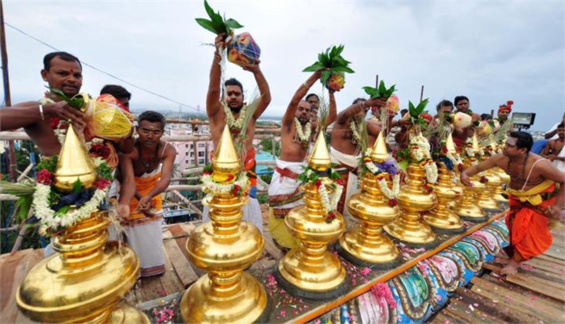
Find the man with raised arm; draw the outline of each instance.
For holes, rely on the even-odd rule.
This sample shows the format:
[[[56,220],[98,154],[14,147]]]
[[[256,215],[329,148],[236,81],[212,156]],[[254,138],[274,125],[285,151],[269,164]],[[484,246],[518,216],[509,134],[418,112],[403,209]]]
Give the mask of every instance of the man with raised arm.
[[[286,249],[293,249],[297,243],[288,231],[284,223],[284,219],[291,209],[303,204],[302,193],[299,189],[300,183],[297,178],[302,171],[302,167],[310,146],[315,139],[313,135],[317,126],[311,120],[311,113],[312,105],[302,99],[310,88],[320,77],[322,71],[315,71],[306,82],[299,87],[292,98],[282,119],[281,132],[281,153],[276,162],[276,168],[269,187],[269,230],[274,241],[280,246]],[[329,98],[330,99],[328,125],[336,119],[336,104],[333,92],[330,91]]]
[[[0,109],[0,131],[17,129],[22,127],[44,156],[58,155],[62,147],[54,130],[59,127],[61,121],[70,120],[79,134],[85,127],[84,114],[78,110],[70,106],[59,97],[51,92],[46,92],[43,99],[21,103],[14,106]],[[59,89],[68,97],[72,97],[78,94],[82,85],[82,66],[78,58],[66,52],[55,52],[45,55],[43,61],[44,66],[41,72],[41,76],[51,89]]]
[[[141,276],[145,277],[157,275],[165,272],[165,258],[163,249],[162,222],[163,215],[161,194],[167,189],[172,178],[174,160],[177,153],[174,147],[162,139],[166,123],[165,117],[160,113],[153,111],[144,111],[138,118],[137,132],[139,136],[134,145],[134,149],[128,154],[120,155],[120,167],[122,178],[118,209],[127,242],[141,259]]]
[[[387,99],[379,98],[373,98],[375,99],[363,100],[356,99],[352,105],[337,115],[337,119],[331,133],[330,148],[330,155],[333,163],[338,163],[337,169],[341,169],[342,178],[345,184],[343,193],[338,204],[338,211],[343,214],[347,215],[349,214],[345,207],[349,197],[357,191],[357,169],[362,152],[358,144],[362,139],[358,136],[362,136],[357,128],[357,124],[356,120],[365,118],[367,111],[373,107],[379,109],[385,105]]]
[[[547,160],[530,152],[533,141],[531,135],[525,132],[511,132],[502,153],[491,157],[489,159],[467,169],[461,173],[461,182],[467,186],[471,185],[469,177],[494,167],[501,167],[511,178],[508,189],[510,209],[506,218],[506,223],[509,230],[510,245],[505,250],[510,259],[497,259],[506,265],[502,270],[502,274],[512,274],[516,273],[520,263],[545,252],[552,245],[552,236],[548,227],[550,219],[563,219],[565,173],[561,172]]]
[[[259,204],[256,198],[256,190],[257,176],[255,170],[255,150],[253,142],[256,121],[266,109],[271,100],[271,96],[268,84],[260,68],[258,60],[243,67],[246,71],[253,73],[260,93],[260,97],[255,111],[249,120],[244,135],[240,132],[246,119],[247,106],[244,100],[242,83],[233,78],[225,81],[225,106],[221,100],[221,56],[219,52],[226,47],[222,33],[215,38],[216,51],[214,56],[210,73],[210,80],[206,102],[206,109],[209,120],[212,139],[215,147],[217,146],[224,128],[227,123],[235,141],[244,141],[246,153],[244,161],[244,166],[252,185],[249,195],[249,202],[243,209],[243,219],[252,223],[262,232],[262,218]],[[203,221],[209,221],[208,212],[206,208]]]

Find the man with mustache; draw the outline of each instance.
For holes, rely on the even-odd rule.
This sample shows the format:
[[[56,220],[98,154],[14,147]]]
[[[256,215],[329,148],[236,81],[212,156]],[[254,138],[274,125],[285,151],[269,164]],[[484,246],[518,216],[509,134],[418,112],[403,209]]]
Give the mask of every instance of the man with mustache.
[[[69,119],[75,128],[79,132],[85,129],[84,114],[71,106],[50,91],[45,93],[45,97],[40,100],[21,103],[14,106],[0,109],[0,131],[17,129],[22,127],[44,156],[50,156],[58,154],[61,149],[61,145],[54,131]],[[68,97],[72,97],[78,94],[82,85],[82,66],[78,58],[66,52],[55,52],[46,54],[43,61],[44,67],[41,71],[41,75],[44,81],[48,83],[49,89],[59,89]]]
[[[271,96],[268,84],[259,66],[259,59],[242,67],[253,74],[260,92],[260,97],[255,110],[252,116],[247,116],[247,106],[244,100],[242,83],[233,78],[225,81],[225,92],[224,96],[225,106],[221,99],[221,57],[220,53],[226,46],[223,33],[215,38],[216,53],[215,51],[210,74],[210,79],[206,102],[206,109],[210,125],[210,131],[214,147],[217,146],[224,128],[227,123],[235,143],[243,141],[245,153],[244,166],[252,186],[249,195],[249,203],[243,207],[243,219],[252,223],[262,232],[262,217],[260,207],[256,197],[256,190],[257,176],[255,170],[255,156],[256,152],[253,143],[256,121],[266,109],[271,100]],[[203,221],[209,221],[208,210],[205,207]],[[244,120],[248,120],[247,124],[243,126]],[[241,130],[246,127],[244,135]]]
[[[139,136],[135,142],[133,151],[126,155],[120,155],[120,167],[122,178],[118,209],[127,242],[134,250],[141,260],[141,276],[144,277],[157,275],[165,272],[165,261],[162,242],[162,234],[161,225],[163,216],[161,195],[169,185],[172,177],[174,160],[177,153],[175,148],[167,142],[161,139],[166,125],[166,119],[162,114],[152,111],[145,111],[138,118],[137,132]]]
[[[280,156],[276,162],[276,167],[269,188],[269,230],[274,241],[284,249],[293,249],[297,243],[288,230],[284,223],[285,218],[292,208],[303,205],[302,193],[299,189],[300,183],[298,177],[303,171],[304,162],[311,144],[315,139],[317,123],[312,120],[312,109],[318,109],[318,100],[315,105],[301,99],[315,82],[321,77],[321,71],[316,71],[309,77],[307,81],[300,85],[292,98],[282,119],[281,132],[281,149]],[[330,91],[329,98],[330,99],[328,125],[334,122],[336,117],[336,104],[333,91]],[[317,95],[310,94],[307,98],[311,98]]]
[[[511,178],[508,189],[510,209],[506,218],[506,223],[509,230],[510,245],[504,250],[510,259],[497,259],[501,263],[507,263],[500,273],[505,274],[514,274],[519,269],[520,263],[545,252],[552,245],[552,236],[548,227],[550,218],[563,220],[563,212],[565,196],[565,173],[561,172],[547,160],[530,152],[533,142],[532,136],[525,132],[510,132],[502,154],[495,155],[477,165],[472,166],[461,173],[460,179],[463,184],[468,186],[472,185],[469,178],[474,175],[494,167],[501,167]]]

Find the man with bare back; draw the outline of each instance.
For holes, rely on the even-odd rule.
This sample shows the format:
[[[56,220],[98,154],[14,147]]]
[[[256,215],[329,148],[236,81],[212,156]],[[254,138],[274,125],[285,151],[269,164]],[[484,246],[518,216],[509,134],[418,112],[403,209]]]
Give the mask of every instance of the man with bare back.
[[[292,208],[302,205],[302,193],[299,189],[300,183],[297,178],[302,171],[302,168],[311,143],[315,140],[314,135],[317,125],[312,121],[311,114],[312,105],[302,99],[310,88],[320,77],[322,71],[316,71],[305,83],[301,85],[292,98],[282,119],[281,134],[281,153],[276,162],[276,168],[269,187],[269,230],[274,241],[283,248],[290,249],[296,246],[296,242],[289,232],[284,223],[284,218]],[[336,105],[334,95],[331,91],[329,95],[330,100],[328,126],[336,119]]]
[[[253,115],[248,119],[246,117],[248,107],[244,100],[242,83],[233,78],[225,81],[225,105],[221,100],[221,56],[219,51],[223,51],[226,47],[223,34],[217,36],[215,40],[216,51],[214,56],[210,73],[210,79],[206,102],[206,109],[209,120],[212,140],[215,148],[217,146],[224,128],[227,123],[234,141],[244,141],[245,149],[244,167],[248,174],[252,187],[249,193],[249,202],[243,209],[243,219],[252,223],[262,232],[262,218],[259,204],[256,198],[256,190],[257,176],[255,170],[255,156],[256,152],[253,143],[256,121],[266,109],[271,100],[269,86],[259,66],[259,60],[242,67],[245,71],[250,71],[254,75],[260,93],[260,97]],[[209,221],[208,209],[205,209],[204,221]],[[242,125],[246,120],[249,120],[247,125]],[[241,130],[245,127],[245,135]]]
[[[461,173],[461,182],[466,185],[471,185],[469,178],[478,173],[494,167],[501,167],[511,178],[508,189],[510,209],[506,218],[506,222],[509,230],[510,245],[505,250],[510,259],[497,259],[506,265],[502,270],[502,274],[514,274],[519,269],[520,263],[545,252],[552,244],[552,236],[548,228],[549,219],[563,219],[563,214],[565,173],[559,171],[550,161],[530,152],[533,141],[531,135],[525,132],[511,132],[502,153],[491,157],[487,160],[469,168]]]
[[[336,121],[331,133],[330,148],[330,155],[333,163],[339,164],[336,169],[341,173],[345,186],[337,208],[339,212],[345,215],[350,215],[345,207],[346,203],[350,196],[357,192],[357,167],[362,153],[359,144],[362,135],[357,128],[358,122],[355,120],[364,119],[367,111],[373,107],[379,109],[386,104],[386,98],[377,98],[366,100],[361,98],[355,100],[351,106],[338,114]]]

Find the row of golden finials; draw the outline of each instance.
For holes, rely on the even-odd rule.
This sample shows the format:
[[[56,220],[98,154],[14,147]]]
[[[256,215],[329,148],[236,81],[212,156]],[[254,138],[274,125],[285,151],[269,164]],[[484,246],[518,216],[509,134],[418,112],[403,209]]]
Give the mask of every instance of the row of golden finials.
[[[347,203],[350,214],[359,221],[360,227],[346,231],[344,217],[337,212],[334,220],[327,223],[318,188],[312,183],[304,184],[304,205],[293,209],[285,218],[285,223],[290,232],[300,243],[298,247],[289,251],[278,263],[274,274],[280,286],[290,293],[303,298],[323,300],[337,297],[347,291],[346,271],[339,258],[328,250],[328,244],[337,241],[340,254],[353,263],[379,269],[393,268],[403,261],[393,240],[416,247],[432,247],[438,243],[436,233],[463,233],[466,229],[461,219],[481,223],[489,218],[483,210],[498,210],[505,199],[501,194],[502,184],[510,181],[502,170],[487,171],[484,176],[489,179],[486,185],[477,178],[473,179],[474,187],[464,187],[457,181],[458,175],[441,164],[438,181],[432,194],[425,189],[426,177],[423,166],[415,162],[408,165],[406,182],[398,193],[398,206],[391,206],[379,187],[376,176],[366,171],[361,179],[361,191],[353,195]],[[54,238],[54,248],[58,253],[37,264],[26,276],[17,292],[16,301],[21,311],[31,319],[40,322],[149,323],[147,316],[133,307],[120,302],[139,278],[140,261],[130,248],[107,244],[107,229],[110,221],[104,212],[98,212]],[[205,199],[204,204],[209,206],[211,222],[202,224],[191,233],[186,248],[194,265],[207,272],[185,291],[179,306],[182,320],[187,323],[249,323],[266,320],[269,311],[267,295],[264,287],[253,277],[244,271],[260,258],[264,245],[263,237],[255,226],[242,221],[242,208],[247,202],[247,196],[239,197],[229,193],[213,195]],[[222,175],[237,175],[242,169],[228,129],[223,132],[212,164],[213,172]],[[323,172],[332,166],[324,136],[319,136],[307,163],[312,169]],[[372,150],[387,153],[382,133]],[[447,149],[455,153],[452,139],[448,138]],[[463,162],[467,164],[474,163],[474,156]],[[329,183],[334,180],[327,178],[322,182]]]

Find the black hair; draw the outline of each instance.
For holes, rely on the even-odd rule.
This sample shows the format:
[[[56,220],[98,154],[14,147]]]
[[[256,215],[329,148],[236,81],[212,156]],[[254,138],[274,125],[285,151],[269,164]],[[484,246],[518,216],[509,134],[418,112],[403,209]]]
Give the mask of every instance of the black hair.
[[[458,102],[462,100],[467,100],[469,103],[469,99],[465,96],[456,96],[454,99],[454,105],[457,106]]]
[[[161,124],[162,129],[164,130],[166,123],[166,119],[162,114],[155,111],[145,111],[139,115],[138,118],[138,125],[141,125],[141,122],[145,120],[145,121],[152,122],[160,122]]]
[[[234,78],[229,78],[231,79],[226,80],[224,84],[226,87],[229,86],[239,86],[243,94],[243,88],[242,84],[238,80]]]
[[[453,107],[453,103],[451,101],[447,100],[442,100],[437,104],[437,108],[436,106],[438,112],[440,111],[441,107],[449,107],[449,106]]]
[[[364,98],[358,98],[354,100],[352,104],[355,104],[362,101],[365,102],[368,100]]]
[[[516,131],[514,132],[510,132],[509,137],[512,137],[517,139],[516,144],[517,149],[524,148],[528,149],[527,150],[526,152],[527,154],[530,150],[533,144],[533,139],[531,135],[529,133],[521,131]]]
[[[78,58],[71,54],[66,52],[59,51],[57,52],[52,52],[45,55],[43,60],[44,68],[48,72],[51,66],[51,60],[56,57],[58,57],[63,60],[65,61],[72,62],[74,61],[78,63],[82,70],[82,66],[80,61]]]
[[[131,99],[131,93],[127,91],[124,87],[117,85],[106,85],[100,90],[100,95],[105,94],[109,94],[113,96],[113,97],[117,99],[124,98]]]
[[[565,126],[565,125],[562,121],[556,128],[564,128]]]
[[[318,95],[313,93],[308,94],[305,98],[305,99],[307,102],[309,98],[311,97],[315,97],[319,100],[318,101],[320,100]]]
[[[484,113],[480,115],[482,121],[483,120],[488,120],[492,119],[492,116],[490,114]]]
[[[401,117],[403,117],[407,112],[408,114],[408,109],[403,109],[401,110],[400,111]]]

